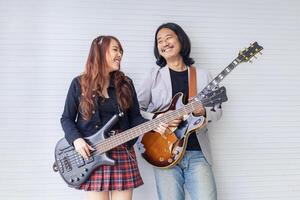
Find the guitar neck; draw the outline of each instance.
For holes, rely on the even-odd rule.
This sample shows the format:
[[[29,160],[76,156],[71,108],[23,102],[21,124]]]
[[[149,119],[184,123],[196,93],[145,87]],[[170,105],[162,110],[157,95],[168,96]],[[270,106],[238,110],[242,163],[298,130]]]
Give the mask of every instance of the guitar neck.
[[[158,126],[161,122],[166,123],[168,123],[180,117],[190,113],[197,107],[201,105],[203,103],[199,101],[194,101],[186,105],[177,110],[171,110],[162,116],[141,124],[133,128],[127,130],[116,135],[110,137],[102,141],[102,142],[96,145],[97,153],[101,154],[133,139],[137,137],[158,127]]]
[[[241,60],[237,59],[239,58],[236,58],[222,71],[200,92],[197,96],[198,97],[203,97],[210,91],[211,91],[218,86],[219,83],[233,70],[237,65],[241,63]]]
[[[96,145],[97,153],[101,154],[106,152],[141,135],[154,129],[162,122],[164,123],[168,123],[180,117],[190,113],[194,111],[198,107],[201,105],[206,105],[210,100],[205,99],[208,93],[209,93],[215,88],[216,88],[221,81],[241,62],[238,58],[236,58],[201,91],[192,102],[189,103],[176,110],[172,110],[166,113],[160,117],[139,125],[133,128],[127,130],[116,135],[110,137],[102,141],[102,142]]]

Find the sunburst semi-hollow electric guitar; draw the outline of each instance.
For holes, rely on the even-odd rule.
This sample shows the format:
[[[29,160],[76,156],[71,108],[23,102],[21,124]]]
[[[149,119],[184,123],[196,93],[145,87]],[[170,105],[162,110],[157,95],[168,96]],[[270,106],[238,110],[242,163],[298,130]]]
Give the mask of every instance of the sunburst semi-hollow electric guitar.
[[[75,149],[72,145],[69,144],[65,138],[63,138],[57,142],[55,149],[55,161],[53,165],[54,172],[59,172],[64,181],[71,187],[77,188],[86,181],[92,172],[98,167],[102,165],[114,165],[115,161],[108,156],[107,152],[112,149],[137,137],[158,127],[161,122],[168,123],[181,116],[191,113],[197,106],[202,105],[209,107],[213,106],[222,102],[227,101],[226,91],[223,86],[215,91],[209,92],[201,100],[192,102],[184,106],[183,104],[181,108],[169,112],[163,116],[141,124],[125,131],[109,137],[108,134],[110,130],[118,120],[120,116],[119,115],[115,115],[110,119],[108,123],[92,136],[84,138],[87,143],[95,149],[91,154],[88,160],[84,159]],[[205,124],[205,118],[201,116],[202,117],[192,117],[189,119],[194,129],[201,127]],[[183,94],[179,93],[174,97],[173,102],[182,101]]]
[[[197,119],[201,120],[201,125],[204,125],[204,117],[196,117],[189,113],[175,130],[167,129],[165,133],[161,134],[154,131],[151,131],[144,134],[139,148],[141,151],[142,157],[151,164],[157,167],[162,168],[168,168],[173,166],[177,164],[182,158],[185,152],[186,147],[189,135],[196,129],[200,128],[202,127],[197,125]],[[201,102],[203,98],[213,90],[218,87],[218,84],[238,65],[243,62],[250,62],[252,57],[257,58],[254,56],[264,48],[255,42],[244,50],[239,52],[238,56],[219,74],[192,100],[192,104],[197,105],[197,102]],[[169,115],[170,110],[181,110],[181,108],[186,106],[181,102],[183,101],[178,101],[179,97],[176,94],[167,110],[155,114],[154,116],[163,113],[167,113],[164,115]],[[206,106],[205,104],[202,105]]]

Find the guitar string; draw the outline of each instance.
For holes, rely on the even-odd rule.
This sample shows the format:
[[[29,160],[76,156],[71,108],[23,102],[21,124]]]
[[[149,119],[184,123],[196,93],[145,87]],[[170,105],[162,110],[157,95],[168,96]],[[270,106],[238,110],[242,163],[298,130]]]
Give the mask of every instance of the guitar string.
[[[218,85],[213,82],[218,78],[223,79],[234,69],[239,63],[240,65],[240,62],[236,60],[235,60],[230,64],[217,76],[204,88],[207,89],[211,89],[208,87],[215,87]],[[100,153],[100,154],[105,152],[113,148],[108,148],[104,145],[109,145],[113,146],[117,145],[112,143],[115,143],[112,141],[106,140],[101,143],[97,143],[92,146],[96,148],[96,150],[92,151],[93,153],[94,151],[96,155],[99,151]],[[196,95],[198,96],[192,98],[192,100],[194,100],[200,95]],[[123,140],[124,139],[126,139],[127,135],[124,134]],[[225,72],[225,69],[228,69],[229,67],[230,71]],[[99,146],[103,147],[104,150],[103,150],[99,148],[97,149],[97,147],[101,147]],[[236,64],[232,63],[235,61],[238,63]],[[117,143],[118,145],[118,142],[114,142]],[[128,135],[130,136],[129,133]],[[220,76],[221,74],[221,78]],[[218,80],[217,82],[219,82]],[[119,139],[121,139],[120,137]],[[173,115],[173,112],[172,113]]]
[[[108,148],[105,146],[109,145],[113,146],[115,145],[111,143],[115,143],[118,144],[118,142],[114,142],[111,138],[112,141],[110,142],[107,140],[105,140],[99,143],[97,143],[91,146],[96,148],[95,150],[91,151],[91,156],[98,154],[98,152],[103,153],[113,148]],[[227,67],[214,79],[205,87],[205,89],[209,87],[211,84],[212,83],[214,85],[213,81],[221,75],[222,75],[221,81],[234,67],[241,63],[236,60],[233,60],[237,62],[237,65],[232,62],[228,67]],[[71,162],[74,161],[76,162],[77,156],[81,158],[83,157],[79,154],[79,153],[75,151],[76,153],[73,154],[69,156]],[[127,135],[123,134],[120,137],[119,135],[119,139],[125,139],[126,141],[126,137],[128,140],[128,135],[130,136],[130,134]],[[227,73],[223,74],[224,70],[229,67],[230,71]],[[195,97],[191,99],[194,100],[196,99],[198,95]],[[102,147],[103,147],[104,151],[100,149]],[[168,112],[173,114],[174,110],[173,112]],[[233,67],[232,69],[230,68]],[[167,115],[166,113],[165,116]],[[73,156],[73,160],[72,158]]]
[[[188,113],[193,112],[191,111],[195,110],[194,105],[197,104],[205,104],[212,101],[213,100],[207,99],[203,99],[202,102],[198,101],[195,101],[191,103],[187,106],[180,108],[177,110],[172,110],[172,112],[169,112],[165,114],[165,115],[160,118],[155,118],[158,119],[159,119],[166,120],[174,115],[175,112],[175,115],[178,115],[178,117],[182,116],[182,111],[185,111],[186,113],[186,109],[187,107],[190,108],[190,106],[192,110],[187,112]],[[97,143],[93,146],[95,147],[105,145],[105,141],[107,142],[110,147],[111,145],[111,144],[109,140],[105,140],[104,141],[100,143]],[[153,121],[148,121],[149,125],[152,125],[153,128],[153,122],[155,124],[156,124],[155,120],[151,120]],[[121,134],[125,137],[128,137],[128,135],[126,134]],[[124,132],[130,132],[133,130],[131,129],[128,130]],[[143,124],[140,125],[136,127],[136,128],[140,126],[143,127]],[[114,137],[118,137],[119,134]],[[144,131],[142,130],[141,130],[142,132]],[[160,120],[156,120],[158,121]],[[151,122],[152,124],[150,124]]]
[[[214,80],[222,74],[223,75],[225,75],[221,80],[227,75],[228,75],[229,72],[235,67],[239,64],[240,64],[240,61],[239,61],[235,59],[231,64],[226,67],[227,68],[229,67],[230,69],[231,70],[227,73],[223,74],[223,73],[225,69],[214,79],[212,80]],[[100,148],[97,149],[97,147],[101,145],[102,146],[106,145],[105,140],[101,143],[102,142],[94,144],[93,147],[96,147],[96,150],[92,151],[91,152],[92,157],[93,155],[98,154],[98,152]],[[74,154],[70,155],[70,157],[75,156],[75,160],[77,155],[81,157],[81,155],[77,152]],[[205,89],[209,86],[210,86],[213,81],[211,81],[205,88]],[[196,99],[198,95],[195,97],[191,99],[194,100]],[[236,64],[232,63],[235,61],[238,63]],[[110,144],[111,146],[111,143],[108,143],[108,145]],[[230,67],[234,67],[232,69]],[[105,150],[103,153],[106,152]],[[106,150],[108,151],[110,149]],[[106,149],[107,149],[107,148],[103,148]],[[231,66],[232,65],[234,66]],[[100,152],[101,154],[101,151]]]
[[[133,131],[128,130],[119,134],[112,136],[105,140],[100,142],[101,143],[96,143],[91,147],[97,148],[93,151],[91,151],[91,156],[103,153],[111,149],[116,146],[118,146],[118,141],[123,141],[124,139],[131,138],[131,133]],[[178,115],[178,110],[174,110],[174,111],[168,113],[161,118],[157,118],[151,121],[148,121],[148,125],[150,130],[153,125],[151,124],[155,124],[156,121],[160,121],[163,117],[166,118],[167,118],[173,115],[174,113]],[[68,161],[73,164],[77,162],[79,158],[80,160],[82,159],[80,154],[78,152],[74,151],[76,153],[70,154],[68,156]],[[140,132],[144,133],[145,132],[141,130]],[[139,129],[142,129],[144,125]],[[126,132],[129,132],[129,134],[126,134]],[[137,127],[133,128],[136,129]],[[140,126],[143,124],[139,125]],[[118,138],[117,140],[115,139]]]
[[[101,148],[95,148],[97,149],[91,152],[91,156],[95,155],[99,153],[103,153],[111,149],[115,146],[117,146],[119,140],[120,141],[121,139],[125,139],[129,137],[131,135],[129,134],[123,134],[121,135],[119,134],[112,137],[117,137],[120,139],[116,140],[115,140],[111,137],[99,144],[99,143],[92,146],[98,146]],[[72,164],[76,164],[76,162],[81,161],[82,161],[82,157],[81,156],[78,152],[74,151],[74,153],[69,155],[68,158],[68,162]],[[174,110],[173,112],[169,112],[168,115],[170,115],[170,116],[174,114]],[[176,114],[181,113],[177,111],[179,110],[175,110]],[[158,119],[158,117],[156,121],[160,121]],[[166,113],[166,118],[168,117]],[[108,148],[107,145],[110,145]],[[110,139],[110,141],[107,140]],[[151,123],[150,126],[151,128]],[[153,121],[152,123],[154,123]],[[142,130],[141,132],[143,132]]]
[[[93,151],[90,152],[93,152],[95,154],[100,153],[100,154],[105,152],[111,149],[115,146],[117,146],[119,140],[120,141],[121,139],[125,139],[129,138],[129,140],[132,133],[131,132],[133,131],[128,130],[116,135],[112,136],[105,140],[99,143],[94,143],[96,144],[92,145],[93,149],[94,147],[97,148]],[[174,114],[180,116],[182,115],[180,111],[185,110],[181,108],[177,110],[172,110],[172,112],[169,112],[165,114],[162,118],[156,118],[156,120],[149,121],[147,121],[152,123],[148,123],[148,127],[147,125],[146,128],[151,129],[151,127],[157,122],[155,121],[159,121],[163,118],[168,118],[174,115]],[[75,161],[78,159],[80,154],[76,153],[72,154],[69,155],[69,158],[75,158],[70,160],[71,161]],[[146,126],[144,125],[139,129],[144,129],[142,128]],[[116,141],[114,137],[118,137],[118,139]],[[138,132],[146,132],[142,130],[141,130]],[[126,134],[125,132],[130,132],[128,133],[130,134]],[[136,126],[135,129],[137,128]]]
[[[104,153],[111,149],[115,146],[117,146],[118,142],[112,138],[113,137],[119,137],[119,139],[125,139],[131,135],[127,134],[124,134],[120,133],[120,134],[109,137],[111,138],[109,141],[109,138],[99,143],[95,143],[95,144],[91,146],[96,148],[94,151],[91,151],[91,156],[93,156],[99,154]],[[81,155],[78,152],[74,151],[75,153],[69,155],[68,158],[68,162],[75,165],[79,158],[80,160],[83,159]],[[183,115],[179,112],[186,108],[186,106],[176,110],[172,110],[172,111],[167,113],[163,116],[160,118],[155,118],[158,119],[167,118],[172,116],[174,113]],[[190,104],[188,105],[193,106],[193,104],[201,103],[204,104],[207,102],[212,101],[210,100],[203,99],[202,102],[198,101],[193,102]],[[154,123],[154,120],[150,121],[147,121]],[[194,107],[192,107],[192,110],[194,110]],[[131,132],[129,131],[127,130],[127,132]],[[97,149],[97,147],[101,147],[99,148]],[[189,113],[192,112],[191,110]],[[125,133],[126,131],[122,132]],[[160,120],[155,120],[158,121]],[[139,125],[140,126],[143,124]]]
[[[119,139],[125,139],[131,135],[129,134],[123,134],[126,132],[131,132],[131,129],[128,130],[123,132],[119,134],[112,136],[105,140],[95,144],[91,146],[96,149],[91,151],[91,156],[104,153],[115,147],[118,143],[119,140],[114,140],[113,141],[114,137],[119,137]],[[207,102],[211,102],[211,100],[207,99],[203,99],[200,101],[195,101],[186,106],[183,107],[178,109],[179,110],[172,110],[171,112],[167,112],[166,114],[159,118],[153,119],[155,120],[148,121],[149,125],[153,124],[156,121],[160,121],[160,119],[164,118],[168,118],[172,116],[174,113],[177,114],[181,114],[180,116],[182,116],[182,114],[179,112],[186,109],[186,107],[192,107],[192,111],[189,112],[189,113],[193,111],[194,109],[193,104],[206,104]],[[69,155],[68,158],[68,162],[72,164],[76,164],[78,160],[79,159],[83,159],[81,155],[78,152],[74,151],[75,153]],[[142,126],[140,127],[146,126],[142,124],[137,126]]]

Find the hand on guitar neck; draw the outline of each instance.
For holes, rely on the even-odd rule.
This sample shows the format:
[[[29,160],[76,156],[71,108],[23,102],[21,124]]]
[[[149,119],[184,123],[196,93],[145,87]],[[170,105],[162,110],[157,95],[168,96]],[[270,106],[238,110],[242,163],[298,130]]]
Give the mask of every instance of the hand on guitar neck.
[[[156,132],[160,133],[162,136],[166,131],[168,129],[170,129],[172,131],[176,130],[176,129],[181,122],[182,122],[183,118],[183,116],[181,117],[176,119],[166,124],[161,122],[157,128],[153,130]],[[161,113],[155,116],[155,118],[157,118],[161,117],[167,113],[169,112],[170,111],[163,113]]]
[[[195,109],[193,112],[193,115],[196,116],[202,116],[206,117],[206,111],[204,106],[202,105],[200,105],[196,108]],[[193,98],[194,97],[189,98],[189,102],[190,102],[194,99]]]
[[[176,119],[175,119],[167,124],[161,122],[159,125],[154,131],[159,132],[161,134],[165,132],[167,128],[172,129],[170,130],[175,129],[176,129],[178,125],[182,122],[183,118],[183,117],[184,116],[180,117]],[[164,115],[169,112],[171,111],[169,111],[167,112],[158,114],[155,118],[158,118]]]
[[[184,121],[184,116],[181,117],[176,119],[172,121],[167,124],[163,123],[159,123],[161,124],[155,129],[153,130],[161,134],[163,134],[165,133],[167,128],[171,130],[169,131],[173,131],[172,132],[176,130],[176,129],[182,121],[183,119]],[[206,111],[204,106],[203,105],[199,105],[193,112],[193,115],[196,116],[202,116],[206,117]],[[161,113],[159,114],[154,118],[158,118],[166,114],[167,112],[165,113]],[[191,102],[193,98],[191,98],[190,97],[189,102]]]

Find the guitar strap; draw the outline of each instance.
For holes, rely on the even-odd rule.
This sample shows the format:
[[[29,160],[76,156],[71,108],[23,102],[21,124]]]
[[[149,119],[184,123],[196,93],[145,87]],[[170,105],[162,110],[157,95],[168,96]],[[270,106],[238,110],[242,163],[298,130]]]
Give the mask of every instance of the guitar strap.
[[[197,92],[196,75],[196,71],[195,67],[191,66],[190,65],[189,70],[189,96],[187,97],[191,98],[196,96]]]

